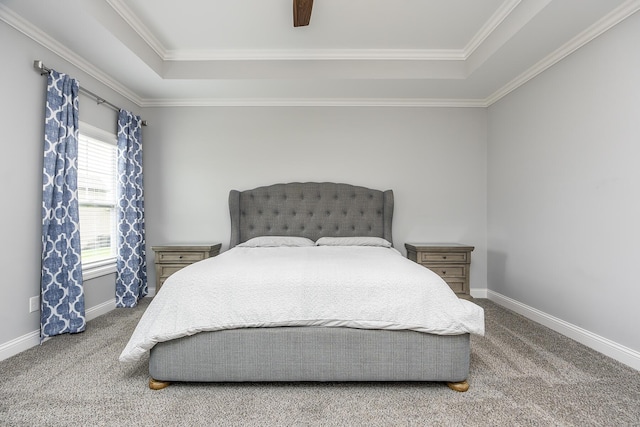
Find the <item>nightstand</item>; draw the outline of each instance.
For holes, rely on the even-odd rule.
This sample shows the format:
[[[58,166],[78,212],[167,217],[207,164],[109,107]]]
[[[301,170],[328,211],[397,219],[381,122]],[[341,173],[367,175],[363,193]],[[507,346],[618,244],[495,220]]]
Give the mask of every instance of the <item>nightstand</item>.
[[[221,244],[213,245],[178,245],[152,246],[152,249],[155,253],[156,289],[156,294],[164,282],[170,275],[195,262],[218,255],[220,251]]]
[[[404,245],[407,250],[407,257],[411,260],[432,270],[444,279],[452,290],[461,298],[470,299],[469,273],[471,257],[471,253],[475,247],[454,243],[408,243]]]

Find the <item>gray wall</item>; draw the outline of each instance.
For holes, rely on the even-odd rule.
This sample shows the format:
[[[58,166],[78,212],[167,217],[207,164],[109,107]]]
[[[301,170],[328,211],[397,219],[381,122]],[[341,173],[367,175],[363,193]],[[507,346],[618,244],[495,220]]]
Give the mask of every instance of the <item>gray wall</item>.
[[[640,76],[640,51],[637,44],[640,39],[640,14],[636,14],[554,66],[489,109],[488,204],[488,284],[490,290],[634,350],[640,352],[640,308],[640,284],[635,275],[640,257]]]
[[[29,298],[39,295],[40,277],[41,241],[42,154],[44,125],[44,107],[46,87],[46,77],[40,75],[32,67],[33,60],[40,59],[49,67],[77,78],[82,86],[104,97],[112,103],[139,113],[135,106],[95,80],[26,37],[0,20],[0,44],[2,95],[0,103],[0,127],[2,131],[0,139],[4,155],[0,175],[4,188],[3,203],[0,212],[0,223],[3,227],[0,257],[4,262],[3,277],[0,283],[0,355],[9,342],[21,339],[39,329],[39,312],[29,313]],[[82,95],[80,101],[81,110],[80,119],[92,125],[114,133],[116,126],[116,112],[98,104]],[[85,287],[87,309],[114,299],[115,277],[111,275],[87,281]]]
[[[382,189],[393,189],[396,201],[393,228],[395,246],[403,252],[406,241],[446,241],[461,242],[477,246],[472,255],[471,288],[486,288],[486,109],[406,108],[222,108],[156,108],[144,110],[150,125],[144,132],[145,197],[147,236],[150,245],[190,242],[219,242],[228,248],[230,224],[227,200],[230,189],[242,190],[278,182],[305,181],[336,181]],[[154,261],[150,252],[149,263]]]

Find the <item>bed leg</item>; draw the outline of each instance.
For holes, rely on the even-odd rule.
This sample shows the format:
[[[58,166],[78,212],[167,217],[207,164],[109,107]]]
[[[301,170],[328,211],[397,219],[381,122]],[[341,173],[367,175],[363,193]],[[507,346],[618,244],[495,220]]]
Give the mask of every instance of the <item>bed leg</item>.
[[[149,388],[153,390],[160,390],[167,387],[171,384],[170,382],[160,381],[150,378],[149,381]]]
[[[465,392],[469,389],[469,385],[467,381],[465,380],[466,381],[454,382],[447,382],[448,387],[453,390],[459,392]]]

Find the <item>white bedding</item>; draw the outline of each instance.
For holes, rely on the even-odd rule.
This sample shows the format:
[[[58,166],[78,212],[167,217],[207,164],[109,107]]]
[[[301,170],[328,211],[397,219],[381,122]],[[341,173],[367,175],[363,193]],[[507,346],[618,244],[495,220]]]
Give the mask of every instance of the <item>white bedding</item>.
[[[457,298],[444,281],[433,272],[405,258],[394,249],[378,247],[351,247],[318,246],[314,247],[282,247],[254,248],[236,247],[216,257],[204,260],[182,269],[168,278],[145,312],[120,357],[121,362],[133,362],[139,360],[157,343],[205,331],[252,327],[301,326],[318,326],[400,330],[405,329],[443,335],[453,335],[465,333],[484,334],[484,314],[482,308],[471,302]]]

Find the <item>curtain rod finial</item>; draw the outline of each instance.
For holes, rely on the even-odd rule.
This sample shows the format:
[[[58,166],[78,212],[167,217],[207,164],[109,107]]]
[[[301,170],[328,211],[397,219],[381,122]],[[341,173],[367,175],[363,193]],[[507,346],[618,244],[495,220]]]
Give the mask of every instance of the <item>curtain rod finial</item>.
[[[50,70],[45,66],[41,60],[34,60],[33,65],[36,70],[40,72],[41,75],[43,75],[47,74]]]
[[[46,73],[45,72],[45,68],[43,62],[40,60],[34,60],[33,65],[34,68],[42,74]]]

